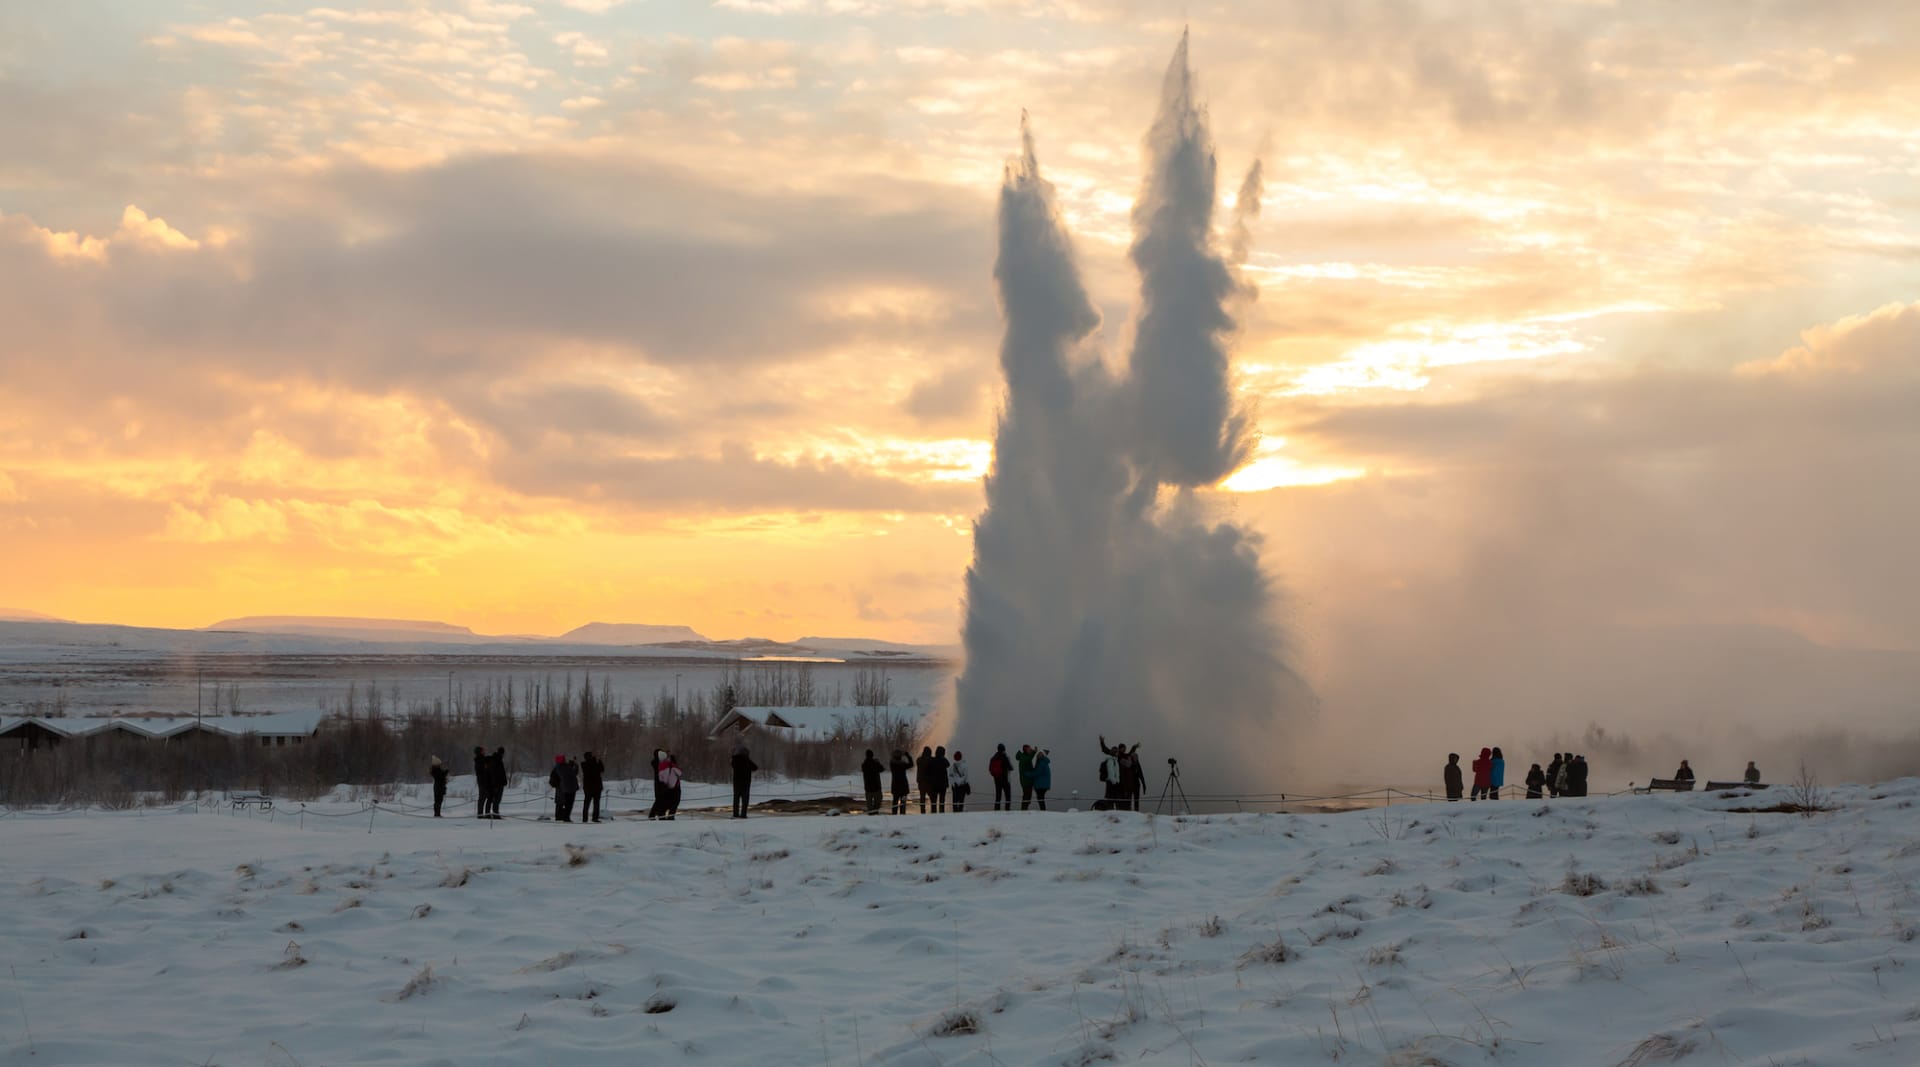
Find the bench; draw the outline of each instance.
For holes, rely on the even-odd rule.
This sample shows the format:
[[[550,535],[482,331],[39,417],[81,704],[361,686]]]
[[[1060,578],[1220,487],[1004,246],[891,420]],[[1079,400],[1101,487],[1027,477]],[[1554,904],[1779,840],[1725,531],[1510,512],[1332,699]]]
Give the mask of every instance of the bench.
[[[1662,790],[1671,791],[1692,791],[1695,784],[1694,780],[1662,779],[1651,779],[1645,789],[1649,792]]]
[[[1718,791],[1748,789],[1757,790],[1763,790],[1768,788],[1768,784],[1760,783],[1713,781],[1709,780],[1703,788],[1707,791]]]
[[[232,809],[236,811],[249,808],[271,812],[274,806],[271,798],[265,794],[261,793],[248,792],[231,794],[229,798]]]

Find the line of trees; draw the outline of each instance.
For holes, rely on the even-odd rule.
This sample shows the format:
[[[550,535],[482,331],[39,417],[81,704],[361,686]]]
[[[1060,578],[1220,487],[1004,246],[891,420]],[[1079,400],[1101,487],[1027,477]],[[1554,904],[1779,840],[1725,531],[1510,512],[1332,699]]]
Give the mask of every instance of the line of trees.
[[[333,703],[317,734],[298,745],[263,745],[258,738],[199,735],[158,742],[117,733],[73,739],[34,751],[0,755],[0,805],[99,804],[114,807],[177,802],[205,792],[256,790],[293,800],[314,799],[341,785],[370,788],[427,780],[431,757],[438,756],[457,775],[472,773],[472,749],[505,747],[510,774],[543,783],[555,755],[592,751],[606,762],[608,779],[647,778],[649,757],[657,747],[674,753],[687,776],[698,781],[725,781],[736,734],[709,741],[712,726],[735,706],[808,706],[799,699],[816,694],[807,664],[779,665],[775,669],[729,670],[711,689],[690,691],[682,701],[665,688],[650,702],[634,696],[623,704],[608,681],[511,677],[460,690],[450,705],[439,700],[405,706],[373,686],[351,685],[343,698]],[[880,753],[915,746],[917,726],[870,707],[849,707],[832,737],[792,742],[759,731],[746,738],[762,771],[798,778],[821,778],[854,772],[869,747]],[[856,674],[856,690],[883,706],[890,688],[881,670]]]

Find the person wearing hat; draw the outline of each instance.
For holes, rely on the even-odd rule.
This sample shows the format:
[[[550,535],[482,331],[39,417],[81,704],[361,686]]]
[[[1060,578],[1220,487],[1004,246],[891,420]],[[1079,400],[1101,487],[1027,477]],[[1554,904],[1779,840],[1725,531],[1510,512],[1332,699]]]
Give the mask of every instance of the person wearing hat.
[[[449,771],[438,756],[431,756],[430,773],[432,781],[433,809],[433,817],[438,818],[442,817],[442,806],[446,795]]]

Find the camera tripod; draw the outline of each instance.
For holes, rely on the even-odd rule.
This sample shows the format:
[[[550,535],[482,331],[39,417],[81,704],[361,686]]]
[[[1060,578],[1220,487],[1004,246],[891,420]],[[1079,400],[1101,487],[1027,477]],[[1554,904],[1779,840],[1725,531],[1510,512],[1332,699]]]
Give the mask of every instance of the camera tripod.
[[[1160,813],[1168,801],[1170,792],[1177,802],[1176,813],[1183,807],[1186,814],[1192,815],[1192,809],[1180,780],[1180,774],[1176,758],[1168,758],[1169,769],[1168,776],[1159,799],[1156,804],[1156,814]]]

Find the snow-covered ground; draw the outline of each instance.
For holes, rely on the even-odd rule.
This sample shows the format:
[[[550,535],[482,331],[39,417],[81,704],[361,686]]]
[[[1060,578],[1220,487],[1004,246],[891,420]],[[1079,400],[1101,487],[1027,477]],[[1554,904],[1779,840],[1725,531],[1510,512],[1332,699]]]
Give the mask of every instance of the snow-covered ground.
[[[579,824],[418,818],[339,802],[268,818],[204,812],[0,814],[0,1062],[11,1064],[657,1063],[784,1064],[1388,1063],[1393,1064],[1913,1064],[1920,1061],[1919,779],[1832,791],[1838,811],[1813,817],[1724,811],[1783,798],[1702,795],[1412,806],[1335,815],[1153,816],[972,812],[942,817],[800,817]]]

